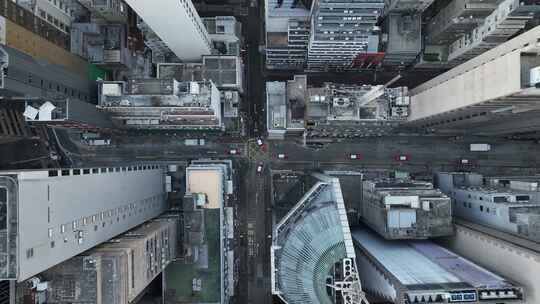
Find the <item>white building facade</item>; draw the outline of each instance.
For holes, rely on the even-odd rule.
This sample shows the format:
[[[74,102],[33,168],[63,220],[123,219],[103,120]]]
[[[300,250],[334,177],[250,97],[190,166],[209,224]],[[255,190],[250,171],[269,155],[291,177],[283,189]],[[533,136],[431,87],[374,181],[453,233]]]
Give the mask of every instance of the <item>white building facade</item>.
[[[47,170],[36,170],[5,172],[0,173],[0,200],[2,216],[5,220],[0,228],[1,241],[6,243],[0,254],[0,279],[6,279],[23,281],[45,270],[116,236],[162,213],[166,208],[164,169],[156,165],[135,165],[126,167]]]
[[[199,61],[202,55],[207,55],[211,54],[212,46],[212,42],[206,29],[191,0],[161,0],[157,6],[154,1],[140,0],[126,0],[128,4],[161,39],[171,50],[178,58],[185,62]]]

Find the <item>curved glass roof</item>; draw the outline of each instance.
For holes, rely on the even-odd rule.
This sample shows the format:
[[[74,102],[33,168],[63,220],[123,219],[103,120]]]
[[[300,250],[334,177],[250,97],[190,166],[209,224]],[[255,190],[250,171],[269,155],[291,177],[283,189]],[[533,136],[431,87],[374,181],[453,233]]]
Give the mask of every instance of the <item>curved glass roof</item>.
[[[344,303],[361,303],[362,294],[355,266],[352,273],[347,273],[346,279],[339,266],[346,258],[354,262],[355,257],[349,228],[338,179],[322,175],[315,175],[320,181],[311,188],[275,228],[273,237],[272,256],[272,276],[273,292],[279,296],[287,303],[313,303],[330,304],[335,303],[335,297],[342,297]],[[349,282],[348,287],[342,290],[338,281]]]

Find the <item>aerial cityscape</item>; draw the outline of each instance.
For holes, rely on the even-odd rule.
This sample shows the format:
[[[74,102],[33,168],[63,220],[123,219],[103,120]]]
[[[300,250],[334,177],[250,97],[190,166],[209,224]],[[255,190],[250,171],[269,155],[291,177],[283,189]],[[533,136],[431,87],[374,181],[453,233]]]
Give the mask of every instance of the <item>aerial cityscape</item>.
[[[0,304],[540,304],[540,0],[0,0]]]

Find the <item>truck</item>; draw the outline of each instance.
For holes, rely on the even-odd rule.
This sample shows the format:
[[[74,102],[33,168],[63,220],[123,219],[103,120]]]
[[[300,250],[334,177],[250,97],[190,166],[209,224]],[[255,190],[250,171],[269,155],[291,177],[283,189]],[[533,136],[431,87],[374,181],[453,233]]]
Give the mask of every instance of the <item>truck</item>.
[[[111,141],[110,139],[87,139],[86,142],[88,145],[93,146],[99,146],[110,145]]]
[[[490,144],[482,143],[478,143],[476,144],[470,144],[470,151],[473,152],[487,152],[491,150],[491,148]]]
[[[205,139],[185,139],[184,144],[187,146],[201,146],[205,145]]]

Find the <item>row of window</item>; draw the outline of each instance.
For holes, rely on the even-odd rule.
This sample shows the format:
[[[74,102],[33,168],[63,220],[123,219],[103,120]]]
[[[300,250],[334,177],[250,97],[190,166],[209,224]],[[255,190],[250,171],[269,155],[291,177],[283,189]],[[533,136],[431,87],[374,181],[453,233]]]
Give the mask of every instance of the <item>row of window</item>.
[[[161,167],[158,165],[140,165],[136,166],[119,167],[97,168],[73,169],[51,170],[48,171],[48,177],[65,176],[70,176],[94,174],[106,173],[121,172],[139,171],[150,170],[155,170]]]
[[[60,83],[41,77],[37,74],[27,72],[22,70],[17,67],[9,67],[5,69],[5,75],[7,78],[22,82],[35,87],[52,92],[63,94],[66,97],[70,97],[77,98],[80,100],[88,101],[89,97],[87,93],[71,87],[66,86]]]
[[[59,8],[59,9],[63,11],[67,14],[71,16],[74,16],[74,11],[67,6],[69,5],[65,4],[62,0],[49,0],[49,2],[50,2]]]
[[[110,224],[113,224],[113,219],[116,215],[116,222],[119,223],[121,219],[124,220],[129,217],[137,215],[137,213],[142,213],[152,209],[158,208],[161,205],[162,195],[156,195],[138,202],[127,204],[123,206],[98,213],[93,215],[81,218],[65,224],[60,225],[59,232],[62,235],[66,234],[66,227],[71,227],[72,232],[77,232],[76,237],[80,244],[82,244],[83,235],[83,231],[77,229],[92,224],[94,225],[93,231],[97,231],[99,227],[98,223],[101,222],[101,227],[105,229],[107,219],[110,219]],[[54,234],[54,228],[48,228],[48,238],[51,239],[50,244],[51,249],[55,247]],[[27,259],[34,257],[34,247],[26,250]],[[66,243],[69,241],[67,237],[63,237],[63,242]]]
[[[205,35],[206,31],[206,29],[202,23],[201,19],[198,16],[197,12],[191,8],[191,1],[189,0],[180,0],[180,3],[183,5],[191,19],[196,25],[196,28],[199,34],[205,41],[206,45],[210,48],[211,48],[211,44],[209,39],[207,35]]]
[[[69,25],[64,23],[51,15],[47,13],[43,10],[42,9],[38,9],[38,16],[44,20],[48,21],[49,23],[54,25],[61,30],[67,33],[71,32],[70,31],[70,27]]]
[[[116,208],[111,209],[89,216],[80,218],[80,219],[72,221],[71,223],[60,225],[59,233],[63,235],[66,231],[66,227],[69,227],[71,224],[72,231],[76,231],[78,228],[101,221],[104,228],[106,224],[105,220],[117,216],[117,222],[119,222],[121,215],[124,220],[128,216],[136,215],[137,213],[141,213],[150,209],[158,208],[159,204],[159,200],[163,197],[161,195],[158,195],[145,199],[136,203],[132,203]],[[54,229],[49,227],[48,234],[49,238],[52,238]],[[93,230],[97,230],[96,228]]]
[[[508,197],[506,196],[492,196],[490,200],[490,197],[484,197],[480,195],[476,196],[469,193],[467,196],[470,199],[476,199],[482,201],[488,201],[496,203],[501,203],[508,202]],[[527,195],[515,195],[515,201],[529,201],[531,196]],[[455,191],[453,193],[455,196]]]
[[[489,214],[493,213],[494,214],[495,214],[495,210],[490,209],[489,207],[485,207],[482,205],[480,205],[479,208],[480,212],[485,212]],[[463,202],[463,207],[467,208],[472,209],[472,204],[469,202]],[[494,212],[491,212],[492,211]]]
[[[70,37],[68,34],[61,31],[45,20],[37,16],[32,12],[24,8],[13,1],[7,0],[0,0],[0,15],[4,16],[15,23],[55,44],[69,51],[70,45]]]

